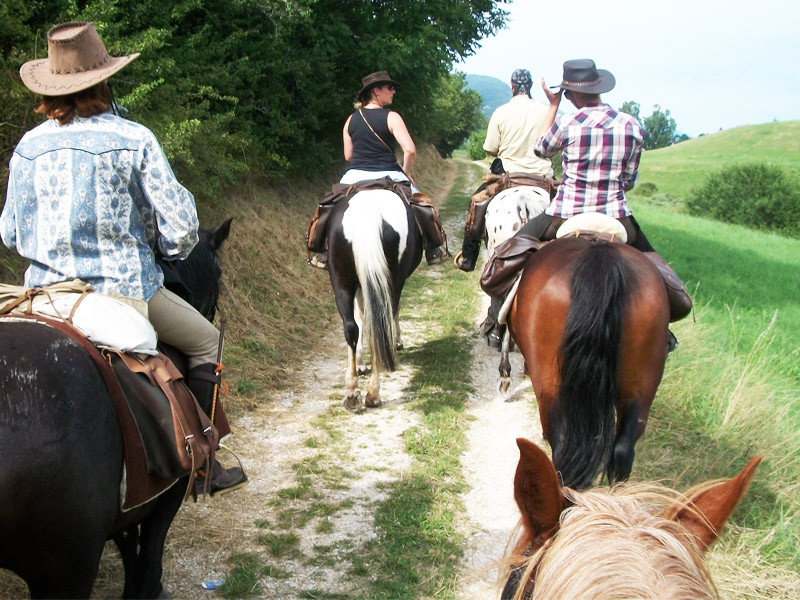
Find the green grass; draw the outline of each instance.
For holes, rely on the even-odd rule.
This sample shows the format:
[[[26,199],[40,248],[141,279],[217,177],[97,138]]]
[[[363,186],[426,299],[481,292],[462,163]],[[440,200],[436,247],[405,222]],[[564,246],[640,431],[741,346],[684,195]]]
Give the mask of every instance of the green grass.
[[[638,445],[633,477],[642,480],[660,480],[681,488],[711,478],[731,477],[755,454],[765,457],[752,487],[712,553],[713,570],[733,582],[730,598],[796,598],[800,588],[800,361],[800,241],[672,212],[670,208],[640,201],[631,203],[634,213],[656,249],[668,260],[688,285],[696,304],[696,322],[689,318],[672,326],[681,344],[669,357],[645,436]]]
[[[640,163],[638,183],[650,182],[656,184],[659,193],[685,200],[690,190],[702,184],[709,172],[719,169],[726,164],[764,162],[780,165],[796,175],[800,174],[800,120],[739,127],[696,138],[661,149],[644,152]],[[637,196],[635,188],[632,196]]]
[[[800,240],[748,230],[741,227],[675,213],[639,202],[633,202],[632,208],[643,229],[657,251],[668,260],[687,285],[697,306],[706,308],[705,321],[715,325],[712,338],[739,353],[746,353],[758,337],[770,324],[775,316],[773,351],[776,357],[791,357],[800,347]],[[800,386],[800,360],[796,357],[785,365]],[[736,338],[738,344],[730,344]]]

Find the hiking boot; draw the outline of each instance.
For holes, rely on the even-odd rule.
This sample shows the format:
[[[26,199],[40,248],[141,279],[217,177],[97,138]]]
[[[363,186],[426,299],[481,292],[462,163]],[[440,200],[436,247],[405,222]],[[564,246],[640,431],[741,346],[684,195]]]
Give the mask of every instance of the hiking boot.
[[[459,260],[457,260],[457,267],[461,270],[466,272],[470,272],[474,270],[477,262],[477,257],[466,257],[462,254]]]
[[[445,259],[451,256],[444,246],[433,247],[425,251],[426,260],[428,265],[433,265],[441,263]]]
[[[489,332],[485,336],[489,347],[500,350],[501,345],[501,340],[498,332],[495,328]]]
[[[327,253],[323,252],[324,253],[316,253],[311,256],[307,261],[309,265],[319,268],[327,270],[328,266],[327,264],[328,260]]]
[[[474,271],[480,251],[480,241],[473,240],[465,238],[463,242],[461,251],[455,260],[456,266],[461,270],[467,272]]]
[[[674,334],[671,330],[668,330],[669,337],[668,338],[668,354],[672,352],[677,346],[679,342]]]
[[[207,491],[211,496],[222,495],[233,491],[243,487],[248,484],[248,478],[241,467],[236,467],[224,468],[215,458],[211,467],[211,476],[206,489],[206,473],[202,470],[198,471],[195,484],[198,495],[202,495]]]

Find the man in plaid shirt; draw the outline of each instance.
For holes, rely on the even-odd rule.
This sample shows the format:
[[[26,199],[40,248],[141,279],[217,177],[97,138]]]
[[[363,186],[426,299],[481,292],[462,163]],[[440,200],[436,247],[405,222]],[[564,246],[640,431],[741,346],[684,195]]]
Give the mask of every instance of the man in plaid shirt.
[[[626,230],[628,244],[646,253],[664,277],[672,312],[671,321],[683,318],[691,309],[692,303],[681,281],[665,261],[658,256],[641,230],[626,202],[625,193],[634,186],[643,145],[643,136],[639,122],[631,115],[619,112],[601,101],[600,94],[610,91],[615,85],[614,76],[608,71],[596,68],[594,61],[587,59],[565,61],[562,81],[556,94],[541,83],[550,102],[548,113],[533,151],[538,156],[547,159],[562,150],[563,178],[556,196],[545,211],[521,227],[516,235],[525,234],[543,241],[555,239],[558,228],[567,219],[578,214],[590,212],[603,213],[618,220]],[[494,297],[481,330],[490,346],[498,346],[502,330],[496,319],[504,299]],[[556,116],[563,94],[578,110],[573,114]],[[670,351],[678,343],[670,331]]]
[[[587,58],[564,62],[564,79],[557,94],[542,84],[550,103],[549,113],[533,151],[540,157],[551,157],[562,150],[563,180],[553,201],[543,214],[527,223],[519,231],[542,240],[554,239],[558,226],[569,217],[586,212],[599,212],[618,219],[626,229],[629,244],[643,251],[653,251],[626,203],[625,192],[633,188],[643,145],[643,136],[640,124],[633,116],[617,111],[601,101],[600,94],[612,90],[616,81],[610,72],[596,68],[595,63]],[[578,109],[576,113],[555,117],[563,94]]]

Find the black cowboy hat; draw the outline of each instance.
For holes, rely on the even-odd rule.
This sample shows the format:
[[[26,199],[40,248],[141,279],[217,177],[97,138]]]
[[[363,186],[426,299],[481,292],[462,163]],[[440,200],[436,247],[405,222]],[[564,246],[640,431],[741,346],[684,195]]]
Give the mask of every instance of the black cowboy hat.
[[[387,71],[380,71],[369,74],[362,79],[362,87],[357,96],[361,96],[369,89],[375,86],[383,84],[388,84],[399,85],[398,82],[392,79]]]
[[[613,89],[615,85],[615,78],[608,70],[597,69],[594,61],[589,59],[567,60],[563,65],[563,80],[561,84],[552,87],[589,94],[599,94],[607,92]]]

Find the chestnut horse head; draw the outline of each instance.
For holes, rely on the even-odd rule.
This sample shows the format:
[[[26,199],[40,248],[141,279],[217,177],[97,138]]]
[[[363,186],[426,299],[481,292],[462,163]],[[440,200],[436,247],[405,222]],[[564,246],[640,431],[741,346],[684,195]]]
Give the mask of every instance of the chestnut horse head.
[[[520,534],[508,560],[510,573],[502,595],[502,600],[611,600],[621,598],[645,598],[709,600],[719,598],[704,561],[703,553],[717,536],[747,490],[761,459],[757,456],[733,479],[702,483],[683,494],[660,486],[626,484],[580,492],[560,486],[555,469],[546,454],[529,440],[519,438],[520,458],[514,481],[514,495],[521,513]]]

